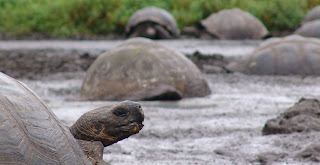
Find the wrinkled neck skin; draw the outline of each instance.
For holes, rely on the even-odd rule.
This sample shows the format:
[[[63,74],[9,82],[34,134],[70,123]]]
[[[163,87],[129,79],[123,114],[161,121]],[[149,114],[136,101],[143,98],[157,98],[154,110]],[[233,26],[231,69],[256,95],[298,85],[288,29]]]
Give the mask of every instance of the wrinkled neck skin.
[[[77,120],[75,124],[70,127],[70,131],[76,139],[91,141],[101,141],[104,147],[108,146],[139,132],[142,129],[143,125],[144,116],[140,105],[134,102],[124,102],[127,104],[118,104],[114,106],[110,107],[102,107],[88,112],[83,115]],[[119,108],[122,112],[126,112],[123,115],[116,113]]]

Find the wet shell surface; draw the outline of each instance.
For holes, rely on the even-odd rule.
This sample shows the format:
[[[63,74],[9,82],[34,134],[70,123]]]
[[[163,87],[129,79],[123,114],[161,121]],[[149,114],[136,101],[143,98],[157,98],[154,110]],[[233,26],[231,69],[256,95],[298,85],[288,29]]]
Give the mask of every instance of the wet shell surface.
[[[201,21],[202,26],[210,33],[216,36],[221,39],[258,39],[262,38],[268,34],[268,31],[264,25],[256,17],[249,13],[236,8],[234,9],[230,9],[222,10],[217,13],[212,14],[207,18],[206,19]]]
[[[92,100],[121,100],[125,99],[134,100],[173,100],[180,99],[184,97],[194,97],[205,96],[209,94],[210,90],[206,81],[202,74],[195,64],[193,63],[182,54],[166,47],[151,40],[143,38],[134,38],[127,41],[113,49],[99,56],[96,60],[90,67],[82,84],[81,93],[81,98]]]
[[[301,75],[320,75],[320,40],[315,38],[304,37],[297,35],[293,35],[288,37],[280,38],[273,38],[269,39],[262,43],[259,47],[255,49],[253,53],[245,59],[241,61],[235,62],[228,65],[227,68],[232,71],[237,71],[252,74],[282,75],[298,74]]]

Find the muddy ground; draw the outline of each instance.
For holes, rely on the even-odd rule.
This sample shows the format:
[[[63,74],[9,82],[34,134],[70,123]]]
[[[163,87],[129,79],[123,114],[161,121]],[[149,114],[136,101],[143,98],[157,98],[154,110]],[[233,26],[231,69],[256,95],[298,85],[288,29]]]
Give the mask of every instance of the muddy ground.
[[[201,98],[190,98],[171,102],[147,101],[141,101],[146,116],[143,129],[140,133],[106,148],[105,149],[104,159],[114,165],[129,165],[133,164],[146,165],[176,165],[195,164],[199,165],[216,164],[224,164],[228,165],[238,164],[242,165],[251,164],[318,164],[313,160],[296,157],[299,152],[309,145],[320,140],[320,132],[297,133],[277,135],[262,135],[262,128],[267,120],[275,117],[298,101],[301,97],[312,98],[320,98],[320,77],[314,76],[257,76],[234,73],[232,74],[205,74],[212,92],[209,96]],[[91,109],[108,104],[113,104],[113,101],[86,102],[73,101],[78,97],[82,81],[85,75],[85,71],[81,70],[76,71],[72,70],[64,72],[56,72],[31,79],[24,77],[19,78],[38,94],[49,106],[60,119],[67,125],[71,125],[82,114]],[[191,53],[198,50],[206,54],[219,53],[225,57],[238,58],[249,53],[259,43],[250,41],[246,43],[218,41],[162,41],[162,43],[175,48],[179,51],[186,53]],[[6,48],[6,52],[21,49],[54,49],[66,51],[70,51],[70,47],[79,51],[88,51],[106,50],[103,46],[106,42],[94,43],[88,42],[82,46],[73,42],[67,42],[70,46],[65,43],[59,46],[60,42],[57,42],[58,46],[51,42],[45,43],[44,48],[33,46],[28,42],[14,47],[14,43],[8,43],[12,48],[7,48],[5,42],[0,42],[0,48]],[[122,41],[115,41],[113,46]]]

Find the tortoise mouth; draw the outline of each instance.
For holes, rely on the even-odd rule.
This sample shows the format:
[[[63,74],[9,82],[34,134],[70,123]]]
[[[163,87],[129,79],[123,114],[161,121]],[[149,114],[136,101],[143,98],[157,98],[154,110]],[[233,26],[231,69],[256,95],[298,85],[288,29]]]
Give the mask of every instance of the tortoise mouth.
[[[143,127],[144,125],[141,123],[134,122],[130,122],[130,123],[126,125],[122,125],[118,127],[119,129],[125,132],[129,132],[131,134],[135,134],[139,132]]]

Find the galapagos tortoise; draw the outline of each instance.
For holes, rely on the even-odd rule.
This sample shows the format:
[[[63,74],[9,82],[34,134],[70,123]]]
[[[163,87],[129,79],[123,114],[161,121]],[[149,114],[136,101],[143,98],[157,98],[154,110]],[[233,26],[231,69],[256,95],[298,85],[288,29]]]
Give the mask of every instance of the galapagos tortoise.
[[[196,97],[209,95],[210,91],[208,84],[200,71],[195,64],[185,57],[184,55],[146,38],[132,38],[113,49],[99,56],[89,68],[83,81],[80,94],[82,99],[87,100],[121,100],[125,99],[134,100],[177,100],[183,97]]]
[[[252,54],[246,58],[237,62],[230,63],[226,68],[231,71],[237,71],[246,73],[251,74],[258,74],[281,75],[297,74],[304,75],[320,75],[320,40],[315,38],[304,37],[297,35],[292,35],[282,38],[271,38],[267,40],[254,50]]]
[[[144,117],[140,105],[134,102],[127,101],[116,104],[111,107],[103,107],[86,113],[69,129],[61,124],[54,114],[41,99],[24,84],[0,72],[0,164],[27,164],[32,165],[55,164],[61,164],[65,165],[76,164],[106,164],[102,159],[102,153],[100,153],[100,160],[89,160],[90,155],[86,155],[74,137],[82,139],[82,142],[88,142],[95,141],[104,146],[109,145],[138,132],[143,127],[142,122]],[[87,151],[93,149],[85,144]]]
[[[320,38],[320,19],[316,20],[315,20],[304,23],[302,26],[295,31],[295,34],[298,34],[302,36],[309,37],[315,37]]]
[[[127,23],[126,28],[126,35],[129,37],[135,37],[139,36],[148,38],[153,39],[167,39],[174,38],[178,37],[180,32],[177,25],[176,21],[172,15],[166,11],[166,10],[155,7],[147,7],[142,9],[135,12],[130,18]]]
[[[304,17],[303,22],[304,23],[315,20],[320,19],[320,6],[317,6],[315,7]]]
[[[249,13],[241,10],[237,8],[233,9],[228,9],[222,10],[217,13],[212,14],[207,18],[201,21],[200,24],[211,34],[221,39],[258,39],[262,38],[268,34],[268,31],[264,25],[256,17]]]

